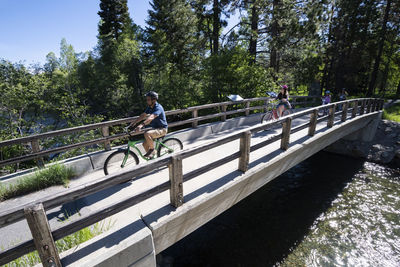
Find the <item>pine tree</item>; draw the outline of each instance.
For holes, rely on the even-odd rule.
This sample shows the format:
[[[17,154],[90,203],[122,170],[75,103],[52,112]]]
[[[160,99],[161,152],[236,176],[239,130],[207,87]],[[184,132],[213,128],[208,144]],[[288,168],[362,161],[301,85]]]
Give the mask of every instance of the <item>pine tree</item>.
[[[101,9],[98,13],[101,19],[99,25],[99,30],[100,52],[104,62],[110,63],[110,60],[112,60],[112,50],[116,43],[122,35],[131,35],[132,38],[132,21],[129,15],[127,4],[127,0],[101,0],[100,5],[100,9]]]
[[[193,79],[198,68],[199,59],[203,53],[202,42],[197,33],[197,18],[192,8],[186,0],[153,0],[151,3],[152,10],[149,10],[149,17],[147,21],[146,34],[146,55],[148,59],[147,66],[154,80],[150,81],[149,87],[155,90],[161,91],[161,95],[170,107],[183,107],[185,101],[195,98],[196,90],[196,84]]]
[[[133,109],[139,108],[141,102],[139,98],[142,91],[139,35],[139,28],[134,24],[129,16],[127,4],[127,0],[101,0],[99,13],[100,18],[98,39],[99,39],[98,47],[99,59],[95,65],[96,73],[96,88],[91,88],[92,96],[91,102],[93,103],[95,112],[107,112],[107,115],[112,116],[116,114],[128,114]]]

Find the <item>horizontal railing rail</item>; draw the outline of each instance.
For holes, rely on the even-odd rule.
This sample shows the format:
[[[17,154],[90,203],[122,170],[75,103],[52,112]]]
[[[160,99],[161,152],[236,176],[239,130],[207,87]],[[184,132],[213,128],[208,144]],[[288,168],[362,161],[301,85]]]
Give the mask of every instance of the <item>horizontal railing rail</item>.
[[[32,148],[32,153],[6,159],[0,161],[0,167],[31,160],[38,159],[38,163],[39,167],[43,166],[43,157],[49,155],[63,152],[79,148],[100,144],[104,144],[106,150],[111,150],[111,141],[126,138],[129,134],[115,134],[110,137],[110,127],[130,123],[137,119],[138,116],[120,119],[69,128],[52,131],[4,141],[0,141],[0,148],[13,145],[17,145],[30,143]],[[184,120],[169,123],[169,128],[172,128],[183,125],[190,124],[195,128],[199,122],[212,119],[219,118],[223,120],[228,116],[244,112],[247,117],[252,110],[264,110],[266,106],[271,98],[267,97],[261,97],[257,98],[252,98],[239,101],[232,101],[208,104],[180,109],[176,110],[166,111],[166,116],[169,116],[188,113],[192,112],[192,118]],[[61,136],[89,130],[100,130],[102,137],[95,139],[43,150],[41,148],[40,141],[47,138]],[[307,96],[294,96],[290,98],[294,105],[313,104],[319,101],[319,97]],[[199,116],[197,111],[211,108],[220,108],[221,112],[214,114]],[[246,107],[230,111],[227,111],[227,106],[245,104]],[[260,106],[249,106],[252,102],[265,102]],[[142,132],[135,133],[132,135],[139,135],[144,133]]]
[[[0,228],[26,218],[34,238],[0,252],[0,265],[5,264],[32,251],[37,250],[43,262],[49,259],[57,266],[61,266],[58,262],[59,256],[57,252],[43,251],[42,246],[55,247],[54,242],[85,227],[93,224],[169,189],[171,206],[178,207],[182,205],[184,200],[183,183],[200,175],[211,169],[239,158],[238,171],[247,172],[250,152],[254,151],[274,142],[281,140],[281,150],[287,150],[290,143],[290,135],[301,130],[308,128],[307,135],[311,137],[315,134],[317,122],[327,120],[326,127],[335,127],[335,118],[340,117],[340,123],[368,113],[379,111],[383,109],[383,100],[379,99],[368,98],[366,99],[355,99],[332,103],[327,105],[310,108],[264,124],[257,125],[235,132],[198,146],[183,150],[174,154],[159,158],[112,175],[106,176],[84,184],[71,188],[66,191],[34,201],[28,205],[20,205],[9,209],[0,213]],[[72,222],[52,230],[49,227],[45,211],[69,202],[85,197],[140,176],[159,168],[166,167],[170,168],[169,175],[169,180],[137,194],[111,204],[102,209],[83,216]],[[184,174],[182,170],[182,160],[195,155],[236,140],[240,140],[238,151],[221,159]],[[282,125],[282,132],[269,136],[267,140],[257,144],[251,145],[251,134],[275,127]],[[310,115],[309,122],[301,124],[292,128],[292,120]],[[329,115],[318,118],[319,109],[329,109]],[[35,238],[38,234],[34,231],[39,231],[48,238],[42,238],[40,242]],[[336,112],[337,106],[341,106],[342,110]],[[32,221],[31,216],[40,216]],[[43,220],[47,223],[39,224]]]

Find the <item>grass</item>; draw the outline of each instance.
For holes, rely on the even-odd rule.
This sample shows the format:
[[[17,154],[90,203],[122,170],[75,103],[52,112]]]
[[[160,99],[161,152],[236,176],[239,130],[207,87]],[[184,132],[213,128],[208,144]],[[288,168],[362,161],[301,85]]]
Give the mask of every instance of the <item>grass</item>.
[[[56,242],[56,246],[59,253],[63,252],[67,250],[75,247],[91,239],[96,236],[109,230],[114,224],[116,222],[110,219],[104,220],[94,224],[94,225],[84,228],[76,232],[57,241]],[[6,267],[13,267],[32,266],[36,265],[41,262],[37,251],[34,251],[23,256],[3,266]],[[68,221],[68,219],[65,220]]]
[[[389,120],[397,122],[400,122],[400,104],[396,104],[384,110],[383,117],[383,119]]]
[[[20,179],[14,184],[4,185],[0,184],[0,201],[27,194],[33,192],[55,185],[62,185],[67,186],[71,178],[75,176],[73,169],[64,166],[60,164],[55,164],[45,169],[39,170],[30,175]]]

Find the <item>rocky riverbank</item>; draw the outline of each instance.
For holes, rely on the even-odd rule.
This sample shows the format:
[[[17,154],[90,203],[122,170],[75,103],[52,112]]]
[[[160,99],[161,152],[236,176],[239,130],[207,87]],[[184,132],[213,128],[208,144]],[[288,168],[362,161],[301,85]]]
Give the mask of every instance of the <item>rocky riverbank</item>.
[[[359,140],[351,141],[342,139],[326,148],[326,151],[334,153],[347,155],[359,158],[364,158],[369,161],[381,164],[387,164],[400,167],[400,123],[386,120],[382,120],[379,124],[377,131],[374,138],[371,142],[364,142]]]

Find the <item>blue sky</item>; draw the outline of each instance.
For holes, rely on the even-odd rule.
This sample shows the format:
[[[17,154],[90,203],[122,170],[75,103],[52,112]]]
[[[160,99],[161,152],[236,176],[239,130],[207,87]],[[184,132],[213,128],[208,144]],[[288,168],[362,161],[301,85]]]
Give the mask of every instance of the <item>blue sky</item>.
[[[98,13],[100,0],[0,0],[0,59],[5,59],[15,62],[21,61],[27,65],[38,62],[45,63],[45,56],[50,52],[55,52],[57,56],[59,53],[59,45],[62,38],[66,38],[67,42],[73,45],[76,52],[83,52],[91,50],[97,44],[97,27],[99,20]],[[128,0],[128,6],[131,17],[135,23],[144,26],[148,14],[147,10],[151,7],[148,0]]]
[[[59,51],[59,45],[62,38],[65,37],[68,43],[72,44],[76,52],[81,52],[90,50],[97,44],[97,27],[99,19],[97,13],[99,9],[99,0],[0,0],[0,58],[10,60],[14,62],[21,61],[28,65],[34,62],[44,63],[46,54],[52,51],[58,55]],[[150,6],[148,1],[144,0],[128,0],[128,6],[134,22],[140,25],[144,25],[148,10]]]

